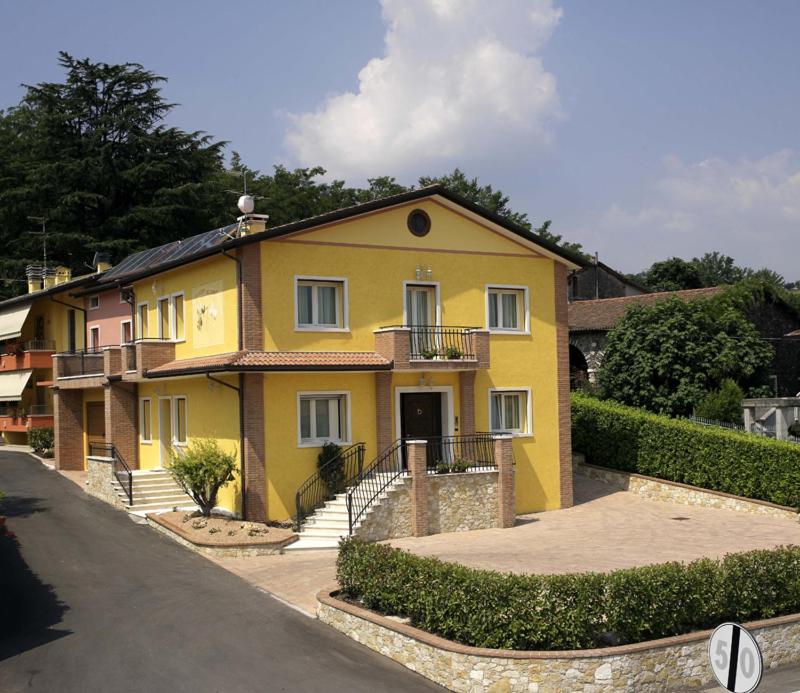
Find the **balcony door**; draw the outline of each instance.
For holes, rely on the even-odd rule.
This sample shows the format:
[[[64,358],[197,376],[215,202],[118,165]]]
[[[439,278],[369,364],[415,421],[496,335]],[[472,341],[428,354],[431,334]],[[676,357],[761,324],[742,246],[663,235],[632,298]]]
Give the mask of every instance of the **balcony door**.
[[[435,332],[432,328],[437,324],[437,286],[428,284],[407,284],[405,300],[405,324],[411,328],[411,358],[430,358],[429,354],[433,353],[437,347]]]
[[[168,397],[163,397],[158,399],[159,440],[160,450],[160,464],[161,468],[166,468],[170,460],[170,454],[172,447],[173,430],[172,423],[172,399]]]
[[[93,444],[103,444],[106,442],[105,429],[105,406],[103,402],[88,402],[86,405],[86,414],[87,420],[86,424],[87,438],[90,452]]]

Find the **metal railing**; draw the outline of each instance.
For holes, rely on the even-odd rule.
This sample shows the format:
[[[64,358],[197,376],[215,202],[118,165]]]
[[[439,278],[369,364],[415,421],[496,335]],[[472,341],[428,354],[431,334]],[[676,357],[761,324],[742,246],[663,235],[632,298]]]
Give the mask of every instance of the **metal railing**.
[[[61,369],[61,373],[59,377],[68,377],[88,375],[102,375],[104,370],[104,358],[102,350],[99,348],[91,349],[63,353],[59,355],[62,359]]]
[[[303,521],[318,508],[337,494],[345,491],[350,483],[360,475],[363,469],[365,447],[365,443],[359,442],[343,450],[304,482],[296,493],[295,504],[295,530],[299,531]]]
[[[693,416],[689,416],[688,420],[694,423],[705,426],[724,428],[762,437],[777,439],[776,430],[775,426],[771,424],[766,424],[759,421],[754,421],[751,430],[747,430],[743,425],[730,423],[717,420]],[[782,440],[793,443],[800,443],[800,438],[787,434]]]
[[[481,433],[467,436],[444,436],[427,439],[427,463],[428,473],[464,472],[473,469],[496,469],[493,434]]]
[[[346,502],[348,514],[348,522],[349,534],[353,534],[353,529],[367,510],[387,487],[396,479],[405,473],[405,453],[406,443],[402,440],[398,440],[382,452],[353,480],[353,484],[347,490]]]
[[[28,416],[53,416],[53,409],[52,405],[46,404],[34,404],[29,407]]]
[[[473,354],[471,331],[479,328],[451,326],[444,327],[434,326],[410,326],[409,330],[410,350],[410,359],[415,360],[423,359],[428,360],[459,360],[463,359],[472,360],[477,357]]]
[[[55,351],[55,340],[43,340],[34,340],[26,341],[23,346],[23,351]]]
[[[108,443],[89,442],[89,452],[90,456],[98,456],[107,457],[112,459],[112,472],[125,493],[128,500],[128,505],[133,505],[133,480],[132,471],[120,454],[115,445]]]
[[[728,429],[743,431],[744,429],[744,425],[715,420],[702,417],[692,416],[688,419],[694,423],[706,426],[730,428]]]

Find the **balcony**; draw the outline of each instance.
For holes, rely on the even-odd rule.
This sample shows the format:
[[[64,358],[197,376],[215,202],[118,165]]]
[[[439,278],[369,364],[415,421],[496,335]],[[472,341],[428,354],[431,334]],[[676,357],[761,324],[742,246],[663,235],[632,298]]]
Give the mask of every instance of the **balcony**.
[[[51,340],[33,340],[25,342],[19,341],[7,343],[4,348],[4,353],[0,354],[0,372],[5,371],[27,370],[32,369],[49,369],[53,368],[52,357],[55,350],[55,343]]]
[[[145,377],[148,370],[175,360],[175,341],[150,338],[140,338],[134,342],[121,345],[121,368],[123,380],[139,380]]]
[[[104,354],[102,349],[91,349],[72,352],[59,353],[55,355],[55,379],[74,378],[85,376],[102,376],[104,373]]]
[[[375,352],[394,362],[394,370],[414,370],[418,371],[447,370],[454,371],[488,369],[490,362],[490,344],[488,331],[474,327],[450,326],[389,326],[381,328],[375,332]]]
[[[53,427],[54,423],[53,413],[53,409],[51,405],[32,405],[26,409],[20,406],[3,407],[0,411],[0,431],[24,433],[32,428],[40,428]]]

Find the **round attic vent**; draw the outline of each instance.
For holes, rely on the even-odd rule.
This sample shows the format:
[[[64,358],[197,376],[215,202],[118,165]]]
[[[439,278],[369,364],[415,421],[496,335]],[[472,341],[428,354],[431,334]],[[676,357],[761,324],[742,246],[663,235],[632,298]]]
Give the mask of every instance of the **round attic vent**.
[[[415,209],[409,213],[407,221],[408,228],[413,235],[420,237],[424,236],[430,231],[431,223],[429,215],[423,209]]]

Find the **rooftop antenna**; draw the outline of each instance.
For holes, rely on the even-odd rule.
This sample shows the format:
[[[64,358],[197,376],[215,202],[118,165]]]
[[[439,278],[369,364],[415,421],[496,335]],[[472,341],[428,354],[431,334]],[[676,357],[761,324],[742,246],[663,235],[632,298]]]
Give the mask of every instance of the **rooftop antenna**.
[[[47,233],[46,224],[48,220],[47,217],[27,216],[28,220],[35,222],[41,223],[41,231],[32,231],[28,233],[37,236],[42,236],[43,248],[43,277],[46,273],[47,269]]]

